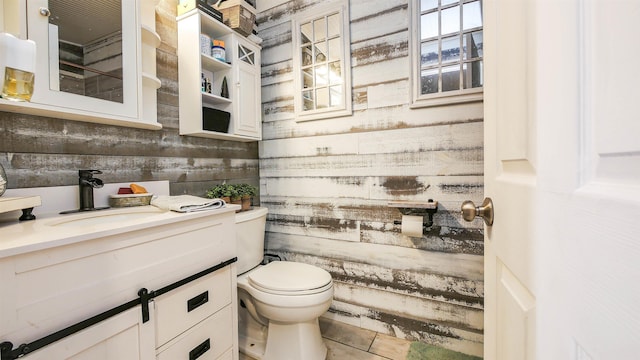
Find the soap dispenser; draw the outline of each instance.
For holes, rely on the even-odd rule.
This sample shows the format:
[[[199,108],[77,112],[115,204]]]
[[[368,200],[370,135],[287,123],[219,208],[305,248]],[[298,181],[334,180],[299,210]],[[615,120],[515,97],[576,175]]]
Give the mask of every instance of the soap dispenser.
[[[13,101],[30,101],[33,93],[36,62],[36,45],[34,41],[19,39],[12,35],[7,33],[0,33],[0,74],[1,98]]]

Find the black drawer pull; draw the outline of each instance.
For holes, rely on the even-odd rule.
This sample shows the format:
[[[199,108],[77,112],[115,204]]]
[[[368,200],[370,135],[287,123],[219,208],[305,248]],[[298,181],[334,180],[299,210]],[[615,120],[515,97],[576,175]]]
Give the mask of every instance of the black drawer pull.
[[[198,358],[208,351],[210,348],[210,339],[207,339],[202,343],[189,352],[189,360],[194,360]]]
[[[187,308],[188,312],[192,312],[191,311],[208,302],[209,298],[208,297],[208,291],[206,291],[201,294],[194,297],[187,301]]]

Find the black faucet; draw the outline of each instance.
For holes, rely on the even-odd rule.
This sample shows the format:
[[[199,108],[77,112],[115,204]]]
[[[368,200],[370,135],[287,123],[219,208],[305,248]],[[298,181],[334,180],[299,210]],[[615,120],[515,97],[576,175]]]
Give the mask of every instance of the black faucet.
[[[94,207],[94,203],[93,188],[101,188],[105,185],[102,180],[92,176],[94,175],[103,173],[98,170],[78,170],[79,180],[79,209],[75,210],[62,211],[60,214],[65,214],[79,212],[100,210],[110,208],[108,207],[100,207],[98,208]]]
[[[79,211],[90,211],[95,210],[94,204],[93,189],[96,188],[102,188],[104,185],[103,180],[93,177],[94,174],[102,174],[102,172],[98,170],[79,170]]]

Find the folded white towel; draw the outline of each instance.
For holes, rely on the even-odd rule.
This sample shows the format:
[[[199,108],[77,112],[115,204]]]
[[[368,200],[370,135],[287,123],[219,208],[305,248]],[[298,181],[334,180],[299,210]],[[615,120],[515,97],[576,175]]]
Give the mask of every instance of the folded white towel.
[[[223,208],[226,204],[224,200],[220,199],[209,199],[190,195],[168,196],[154,196],[151,201],[151,205],[155,206],[161,209],[179,212],[190,212],[208,210]]]

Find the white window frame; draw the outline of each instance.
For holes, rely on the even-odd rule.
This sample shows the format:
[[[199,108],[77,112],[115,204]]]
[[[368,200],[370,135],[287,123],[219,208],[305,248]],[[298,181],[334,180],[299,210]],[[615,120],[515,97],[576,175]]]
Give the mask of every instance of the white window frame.
[[[421,13],[420,0],[409,0],[409,12],[411,15],[411,29],[409,39],[409,44],[411,60],[412,101],[411,107],[416,108],[473,102],[483,101],[483,87],[478,87],[474,88],[428,94],[421,94],[421,66],[420,62],[421,50],[421,38],[420,34],[421,26],[420,19]]]
[[[348,116],[352,114],[351,58],[350,45],[349,4],[347,0],[340,0],[329,4],[316,7],[299,14],[291,19],[292,32],[294,91],[294,105],[296,121],[298,122]],[[303,98],[302,94],[303,86],[302,76],[301,45],[300,26],[308,22],[334,13],[338,13],[342,23],[340,28],[341,44],[341,68],[343,91],[342,105],[338,106],[312,110],[303,110]]]

